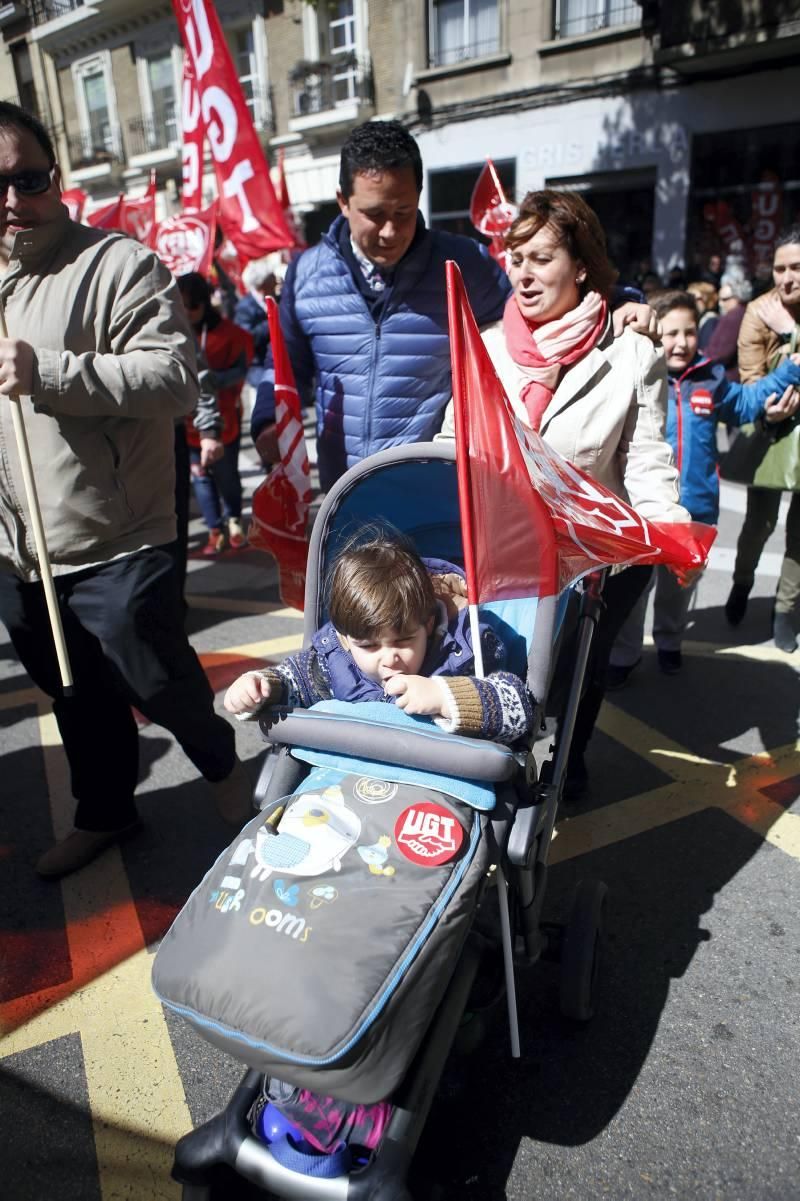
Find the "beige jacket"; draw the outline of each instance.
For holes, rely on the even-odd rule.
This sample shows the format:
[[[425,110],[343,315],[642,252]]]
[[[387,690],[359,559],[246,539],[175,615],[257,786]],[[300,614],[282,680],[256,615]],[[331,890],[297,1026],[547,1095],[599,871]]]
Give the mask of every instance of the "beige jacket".
[[[773,291],[748,304],[739,330],[737,355],[741,382],[747,384],[757,381],[770,372],[770,365],[779,351],[787,354],[788,348],[757,314],[756,305],[770,296],[777,295],[777,290]]]
[[[558,453],[626,501],[645,519],[671,522],[690,521],[689,513],[679,505],[679,479],[671,447],[665,439],[667,379],[663,354],[648,338],[628,330],[615,340],[610,323],[599,345],[565,372],[543,416],[540,434]],[[507,352],[502,322],[486,328],[481,335],[515,412],[527,426],[528,421],[520,391],[530,380]]]
[[[63,219],[17,235],[6,274],[0,280],[0,296],[9,335],[30,342],[35,354],[32,396],[21,401],[53,572],[59,574],[175,539],[174,482],[174,419],[192,411],[198,398],[194,343],[173,278],[152,252],[127,237],[73,224],[63,209]],[[0,395],[0,568],[9,567],[27,581],[39,576],[10,403]]]

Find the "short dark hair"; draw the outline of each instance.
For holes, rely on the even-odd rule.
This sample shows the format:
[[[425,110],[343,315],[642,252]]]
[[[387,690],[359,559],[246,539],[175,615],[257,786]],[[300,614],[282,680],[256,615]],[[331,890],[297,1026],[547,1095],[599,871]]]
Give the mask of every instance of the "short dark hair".
[[[669,312],[679,309],[690,311],[698,320],[698,311],[695,298],[691,292],[680,290],[663,291],[652,297],[650,302],[659,320],[663,319]]]
[[[592,290],[607,299],[619,274],[608,257],[604,231],[596,214],[578,193],[545,189],[527,193],[520,204],[518,215],[506,235],[505,244],[507,249],[512,250],[526,242],[545,226],[552,226],[559,242],[574,260],[582,263],[586,270],[586,278],[580,290],[582,296]]]
[[[54,146],[50,135],[44,126],[37,118],[20,107],[7,101],[0,101],[0,129],[12,127],[32,134],[44,152],[48,160],[48,166],[52,170],[56,163]]]
[[[354,187],[353,177],[359,173],[381,172],[411,167],[414,172],[417,191],[421,193],[423,181],[422,159],[417,143],[408,130],[398,121],[374,121],[359,125],[352,129],[342,148],[340,162],[339,187],[346,201],[352,195]]]
[[[795,224],[783,230],[776,240],[775,249],[787,245],[800,244],[800,224]]]
[[[203,307],[203,322],[212,330],[219,322],[220,318],[212,303],[212,289],[208,280],[200,272],[187,272],[177,278],[177,285],[188,307],[192,308]]]
[[[396,531],[387,532],[376,527],[367,527],[359,532],[344,548],[335,561],[328,584],[328,611],[335,629],[348,637],[369,639],[387,628],[402,633],[411,632],[428,621],[436,612],[436,601],[430,576],[412,543]]]

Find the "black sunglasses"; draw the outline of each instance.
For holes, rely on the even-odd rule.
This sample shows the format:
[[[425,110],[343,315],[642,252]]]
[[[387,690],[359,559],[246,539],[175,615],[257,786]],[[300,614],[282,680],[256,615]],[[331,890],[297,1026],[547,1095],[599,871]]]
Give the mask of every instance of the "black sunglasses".
[[[11,186],[20,195],[28,196],[42,194],[48,190],[52,177],[52,170],[39,169],[22,171],[11,174],[0,174],[0,194],[5,194]]]

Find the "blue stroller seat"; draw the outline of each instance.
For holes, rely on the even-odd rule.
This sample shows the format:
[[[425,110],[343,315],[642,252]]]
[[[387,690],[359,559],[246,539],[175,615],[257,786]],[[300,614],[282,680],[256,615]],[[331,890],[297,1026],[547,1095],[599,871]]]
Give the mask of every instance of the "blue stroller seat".
[[[482,847],[458,931],[448,941],[446,979],[430,990],[429,1010],[408,1050],[408,1062],[402,1059],[403,1006],[408,1004],[408,983],[400,973],[359,1027],[358,1058],[351,1056],[352,1040],[329,1057],[294,1057],[258,1039],[236,1055],[252,1066],[221,1114],[179,1140],[172,1174],[184,1187],[184,1201],[211,1201],[217,1171],[222,1164],[275,1197],[406,1200],[408,1171],[484,956],[492,944],[502,949],[513,1055],[519,1054],[514,987],[514,960],[531,964],[563,944],[562,1008],[567,1016],[584,1021],[592,1014],[605,889],[601,883],[581,885],[576,898],[576,920],[563,933],[541,923],[548,857],[590,642],[600,603],[598,585],[585,589],[575,671],[546,778],[540,780],[532,745],[512,748],[447,734],[384,705],[365,706],[389,712],[380,724],[362,707],[331,702],[261,723],[270,747],[255,790],[260,817],[246,827],[243,835],[291,796],[293,804],[318,777],[329,783],[331,771],[412,787],[417,782],[457,801],[471,839]],[[304,625],[306,643],[326,619],[324,583],[329,566],[356,527],[381,519],[410,536],[421,554],[462,562],[454,446],[444,442],[401,447],[366,459],[341,478],[323,502],[311,536]],[[263,1071],[284,1078],[283,1061],[290,1081],[334,1096],[367,1101],[385,1073],[394,1112],[376,1152],[354,1163],[322,1164],[311,1165],[256,1138],[248,1118],[260,1093]],[[482,619],[492,624],[511,655],[511,668],[526,679],[537,706],[534,729],[541,723],[554,665],[564,598],[543,597],[482,607]],[[263,870],[281,869],[289,881],[305,853],[301,829],[294,826],[285,846],[270,848]],[[409,981],[417,983],[433,970],[421,944],[404,962]],[[368,1038],[380,1028],[381,1065],[372,1063]],[[201,1032],[215,1042],[220,1031],[199,1025]],[[220,1045],[231,1050],[230,1031],[223,1029]]]

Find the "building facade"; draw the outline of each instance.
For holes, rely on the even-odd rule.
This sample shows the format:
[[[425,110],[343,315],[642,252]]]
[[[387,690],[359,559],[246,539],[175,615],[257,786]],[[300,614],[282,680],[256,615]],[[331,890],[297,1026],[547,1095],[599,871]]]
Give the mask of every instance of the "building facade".
[[[270,160],[282,149],[291,200],[313,242],[334,216],[340,145],[354,123],[376,117],[398,117],[416,133],[426,166],[423,209],[430,224],[470,233],[469,196],[485,158],[492,157],[511,198],[543,186],[571,187],[583,193],[602,218],[614,260],[627,277],[651,264],[662,274],[679,263],[691,268],[714,251],[744,253],[756,274],[769,260],[771,232],[800,213],[800,17],[795,0],[732,0],[708,5],[692,0],[384,0],[221,0],[216,6],[256,125]],[[177,208],[180,184],[180,85],[182,57],[170,4],[128,0],[30,0],[0,7],[7,70],[20,98],[54,130],[69,183],[85,188],[95,203],[142,190],[152,168],[158,173],[161,211]],[[205,182],[210,199],[214,191],[210,168]]]

